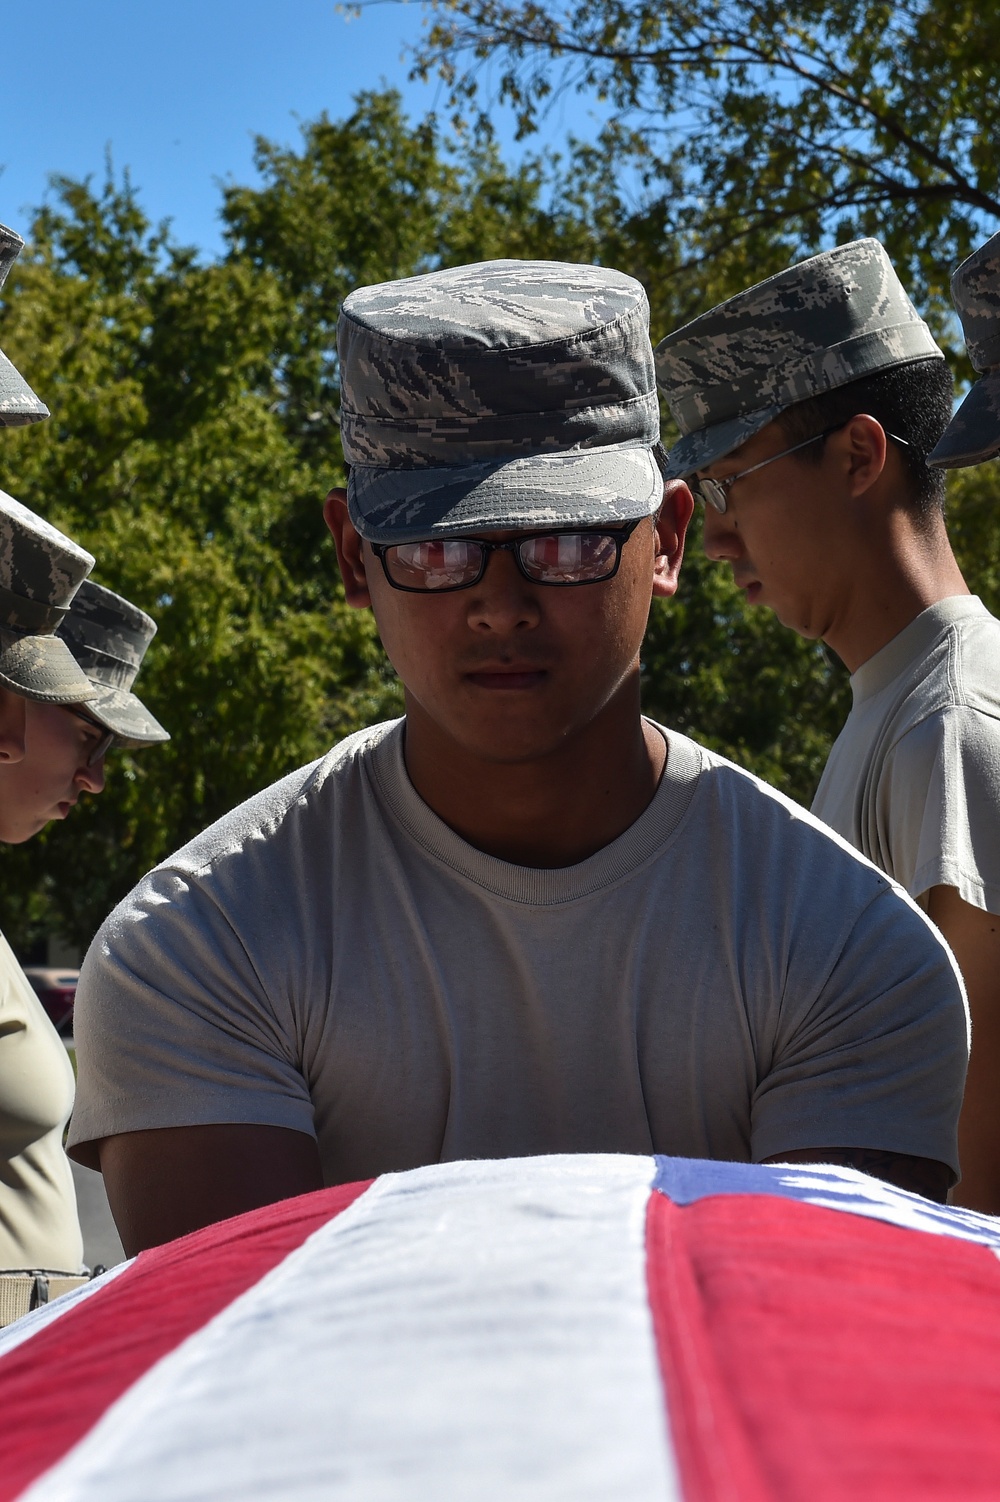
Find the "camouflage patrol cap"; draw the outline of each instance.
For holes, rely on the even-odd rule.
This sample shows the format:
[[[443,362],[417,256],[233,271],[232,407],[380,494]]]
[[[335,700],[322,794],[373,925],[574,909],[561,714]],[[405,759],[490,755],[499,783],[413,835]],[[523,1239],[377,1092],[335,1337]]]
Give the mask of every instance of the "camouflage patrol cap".
[[[345,457],[351,467],[348,486],[349,513],[359,532],[371,541],[389,543],[471,531],[596,524],[630,519],[655,512],[662,498],[662,480],[651,451],[660,433],[646,294],[637,281],[607,267],[501,259],[358,289],[345,300],[337,331],[341,378],[341,430]]]
[[[660,341],[655,353],[657,378],[683,436],[668,454],[667,476],[683,477],[706,468],[733,451],[790,406],[890,367],[932,357],[945,358],[899,281],[883,246],[875,239],[861,239],[807,259],[733,297]]]
[[[0,684],[29,699],[60,704],[90,701],[96,692],[64,643],[54,635],[82,581],[95,563],[92,555],[16,500],[0,491]]]
[[[136,747],[169,740],[170,736],[131,689],[157,625],[151,617],[120,595],[89,580],[81,585],[69,613],[60,626],[58,632],[97,692],[87,705],[88,714],[112,731],[122,743]]]
[[[951,284],[953,301],[962,323],[970,359],[981,377],[972,387],[936,446],[928,456],[928,465],[940,468],[967,467],[990,459],[1000,453],[1000,234],[996,234],[961,263],[953,274]]]
[[[0,426],[19,426],[39,421],[49,416],[48,408],[41,402],[5,355],[0,350]],[[2,289],[11,268],[24,245],[23,240],[12,230],[0,223],[0,289]]]

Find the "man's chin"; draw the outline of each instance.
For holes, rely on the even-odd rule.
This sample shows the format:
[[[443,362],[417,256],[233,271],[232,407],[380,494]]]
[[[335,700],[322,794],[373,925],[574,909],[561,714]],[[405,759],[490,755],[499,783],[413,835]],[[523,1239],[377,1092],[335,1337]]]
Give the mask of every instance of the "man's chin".
[[[50,817],[37,821],[33,821],[31,825],[27,827],[20,825],[14,828],[5,829],[1,820],[0,822],[0,844],[16,846],[27,842],[43,830],[50,821]]]

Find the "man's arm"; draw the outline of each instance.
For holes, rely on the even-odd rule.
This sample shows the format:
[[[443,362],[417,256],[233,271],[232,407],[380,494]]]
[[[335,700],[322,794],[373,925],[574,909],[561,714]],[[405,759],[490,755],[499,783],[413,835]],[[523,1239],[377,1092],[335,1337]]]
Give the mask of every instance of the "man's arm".
[[[97,1147],[112,1212],[126,1253],[130,1255],[231,1216],[324,1187],[316,1140],[301,1131],[280,1127],[238,1124],[223,1124],[136,1131],[102,1139]]]
[[[932,1159],[867,1148],[825,1148],[792,1150],[765,1160],[769,1163],[829,1164],[855,1168],[902,1189],[919,1194],[938,1203],[945,1203],[952,1174],[947,1165]]]
[[[963,1178],[951,1193],[951,1202],[991,1214],[1000,1213],[1000,917],[966,903],[953,887],[937,886],[928,893],[928,913],[955,955],[966,985],[972,1022],[973,1042],[959,1127],[959,1154]]]

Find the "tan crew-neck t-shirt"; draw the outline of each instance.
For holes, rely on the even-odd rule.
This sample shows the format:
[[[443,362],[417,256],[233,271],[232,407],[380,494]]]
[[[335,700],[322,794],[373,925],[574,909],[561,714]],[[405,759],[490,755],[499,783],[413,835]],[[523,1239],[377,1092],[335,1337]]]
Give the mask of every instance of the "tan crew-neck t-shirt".
[[[860,1146],[956,1163],[956,1128],[967,1058],[967,1012],[955,964],[925,917],[889,880],[792,802],[683,736],[667,731],[668,765],[649,807],[619,839],[567,869],[535,869],[500,861],[468,845],[421,800],[406,774],[401,721],[361,732],[228,815],[146,877],[103,926],[85,961],[77,998],[78,1099],[70,1151],[92,1163],[97,1138],[140,1129],[225,1122],[285,1126],[316,1136],[329,1184],[444,1160],[597,1150],[758,1161],[793,1148]]]
[[[83,1267],[83,1248],[71,1167],[63,1148],[63,1133],[74,1102],[74,1078],[67,1052],[5,939],[0,933],[0,1271],[39,1270],[77,1274]]]
[[[1000,623],[975,596],[956,596],[928,608],[852,675],[853,708],[832,750],[811,810],[920,901],[936,885],[952,886],[968,904],[1000,914]]]

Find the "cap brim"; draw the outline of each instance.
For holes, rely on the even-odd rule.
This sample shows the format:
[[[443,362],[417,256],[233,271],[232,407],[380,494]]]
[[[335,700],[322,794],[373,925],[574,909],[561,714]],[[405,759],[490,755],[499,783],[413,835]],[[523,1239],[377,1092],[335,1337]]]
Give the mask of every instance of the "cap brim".
[[[626,521],[656,512],[662,499],[663,479],[651,450],[645,447],[578,450],[470,465],[430,469],[351,468],[348,486],[349,513],[358,531],[370,542],[395,543],[470,532],[598,525]]]
[[[0,350],[0,426],[19,426],[41,421],[50,415],[47,407],[41,402],[6,356]]]
[[[928,456],[927,465],[940,468],[950,468],[972,466],[993,458],[1000,452],[1000,370],[991,370],[974,385],[953,417],[941,439]]]
[[[95,689],[96,696],[87,702],[88,713],[124,742],[133,743],[136,747],[168,741],[171,737],[137,696],[126,690],[118,689],[104,689],[92,684]]]
[[[700,429],[685,436],[668,452],[664,475],[669,479],[685,478],[712,465],[727,456],[780,415],[784,407],[772,405],[754,412]]]
[[[69,704],[92,701],[98,691],[76,661],[65,642],[53,635],[33,635],[19,638],[0,652],[0,683],[23,697],[42,702]]]

